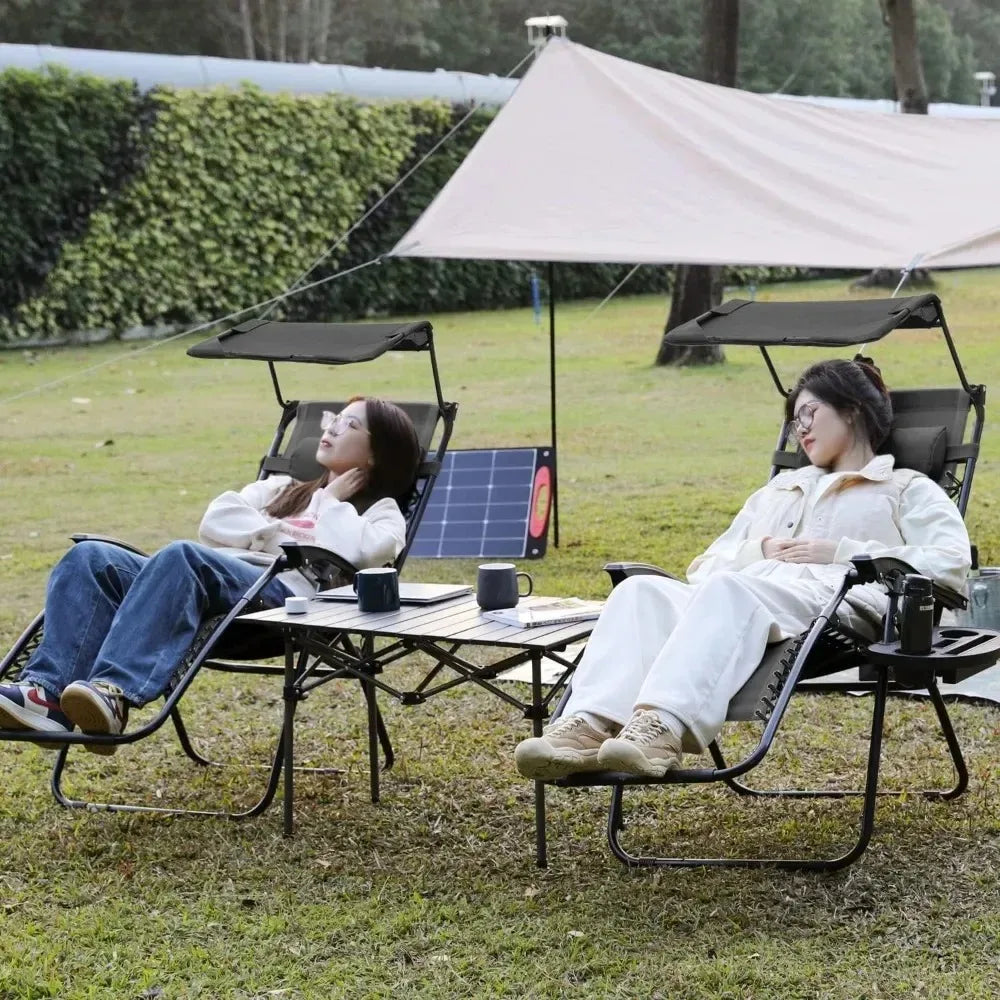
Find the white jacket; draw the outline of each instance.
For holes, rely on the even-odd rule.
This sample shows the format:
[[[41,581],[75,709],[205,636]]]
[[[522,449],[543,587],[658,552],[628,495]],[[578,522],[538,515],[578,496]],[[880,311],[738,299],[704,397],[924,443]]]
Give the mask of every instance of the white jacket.
[[[838,586],[853,556],[861,554],[896,557],[910,564],[914,570],[958,591],[964,586],[971,559],[970,541],[962,517],[944,491],[926,476],[906,469],[895,470],[892,456],[880,454],[859,471],[834,473],[812,466],[779,474],[749,498],[726,532],[688,566],[687,577],[694,585],[715,572],[734,571],[789,582],[804,578],[823,581]],[[761,543],[768,537],[836,540],[838,544],[833,564],[796,564],[764,559]],[[873,586],[852,588],[847,601],[869,619],[879,619],[887,604],[883,589]]]
[[[405,546],[406,524],[398,506],[392,499],[380,499],[360,515],[350,502],[335,500],[321,488],[314,492],[306,509],[290,518],[277,519],[263,511],[292,480],[286,476],[275,476],[248,485],[238,492],[229,490],[210,502],[199,527],[199,542],[254,563],[269,565],[272,555],[281,554],[280,543],[293,541],[327,548],[358,568],[374,567],[391,563]],[[277,577],[294,593],[301,596],[311,595],[315,590],[298,571],[287,571]]]

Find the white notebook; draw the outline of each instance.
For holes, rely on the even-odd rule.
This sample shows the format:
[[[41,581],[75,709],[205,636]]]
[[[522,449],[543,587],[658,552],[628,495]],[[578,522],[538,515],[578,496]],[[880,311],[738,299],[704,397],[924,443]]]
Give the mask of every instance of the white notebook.
[[[468,585],[416,583],[403,582],[399,584],[400,594],[400,602],[404,604],[428,604],[442,601],[472,593],[473,587]],[[319,592],[315,595],[315,599],[338,601],[357,601],[357,594],[352,586],[349,585]]]
[[[483,617],[505,624],[525,628],[562,624],[597,619],[603,608],[603,601],[587,601],[576,598],[561,598],[559,599],[543,599],[530,603],[520,604],[514,608],[483,612]]]

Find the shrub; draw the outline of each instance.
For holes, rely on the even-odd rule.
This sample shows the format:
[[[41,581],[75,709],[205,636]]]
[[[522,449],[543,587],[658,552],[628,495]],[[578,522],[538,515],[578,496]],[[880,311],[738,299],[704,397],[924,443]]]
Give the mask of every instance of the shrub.
[[[151,102],[130,83],[68,73],[55,67],[43,74],[13,69],[0,74],[0,223],[3,266],[0,270],[0,316],[8,315],[21,302],[39,290],[56,261],[63,243],[81,234],[92,212],[131,178],[142,165],[143,133],[150,120]]]
[[[140,323],[185,323],[224,314],[282,291],[356,219],[370,192],[392,184],[421,124],[448,117],[445,106],[403,104],[364,105],[340,96],[300,97],[266,94],[248,86],[240,91],[156,91],[151,94],[157,113],[149,134],[145,171],[120,195],[92,214],[84,238],[64,245],[62,256],[49,275],[43,293],[21,304],[7,330],[7,336],[55,336],[64,330],[106,328],[119,332]]]

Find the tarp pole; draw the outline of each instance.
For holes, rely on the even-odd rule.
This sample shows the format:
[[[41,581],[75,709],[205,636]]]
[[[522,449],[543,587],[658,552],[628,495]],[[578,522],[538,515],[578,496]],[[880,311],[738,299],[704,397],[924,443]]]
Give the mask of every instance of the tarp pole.
[[[557,463],[558,459],[557,440],[556,356],[555,349],[555,303],[554,262],[549,261],[547,278],[549,287],[549,353],[550,375],[550,407],[552,462],[552,512],[553,544],[557,549],[559,545],[558,494],[558,480]]]

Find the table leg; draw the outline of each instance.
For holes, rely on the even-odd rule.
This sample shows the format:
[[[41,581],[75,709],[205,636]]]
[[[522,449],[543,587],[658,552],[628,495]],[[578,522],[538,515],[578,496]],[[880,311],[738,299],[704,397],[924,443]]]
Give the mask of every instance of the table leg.
[[[295,705],[294,681],[295,677],[295,653],[291,635],[287,634],[285,642],[285,665],[283,697],[284,701],[283,742],[284,765],[283,830],[284,836],[289,837],[293,832],[294,761],[293,732]]]
[[[536,866],[540,868],[547,868],[546,820],[545,807],[545,784],[541,781],[535,781]],[[542,654],[538,651],[532,651],[532,720],[533,736],[537,737],[542,735],[543,727],[543,710],[541,676],[541,666]]]
[[[377,689],[374,684],[362,680],[362,684],[367,705],[370,778],[370,794],[372,803],[377,804],[380,800],[379,755]],[[371,665],[374,649],[374,639],[366,638],[363,643],[363,653],[366,664]]]

